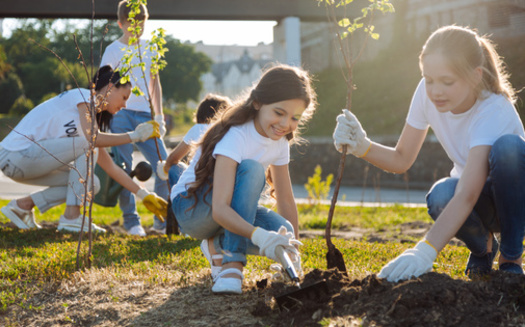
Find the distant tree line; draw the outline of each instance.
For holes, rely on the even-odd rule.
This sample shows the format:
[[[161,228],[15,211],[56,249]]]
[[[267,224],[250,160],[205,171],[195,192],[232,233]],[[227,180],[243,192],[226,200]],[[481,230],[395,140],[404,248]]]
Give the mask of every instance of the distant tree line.
[[[68,89],[76,87],[75,78],[80,87],[88,87],[89,79],[82,65],[82,59],[75,44],[74,36],[88,67],[87,71],[91,74],[91,64],[94,63],[94,72],[98,67],[103,51],[107,45],[121,36],[121,32],[115,21],[100,20],[94,21],[93,42],[91,42],[91,25],[78,27],[65,19],[62,28],[57,28],[53,20],[40,20],[30,19],[20,21],[17,28],[13,30],[9,38],[0,39],[0,110],[0,114],[24,115],[36,105]],[[194,47],[168,36],[166,38],[168,51],[165,57],[168,65],[160,74],[165,105],[174,109],[176,103],[185,103],[189,100],[200,101],[198,97],[202,87],[200,76],[211,69],[212,60],[203,53],[195,51]],[[73,74],[74,80],[57,57],[45,48],[50,49],[59,56]]]

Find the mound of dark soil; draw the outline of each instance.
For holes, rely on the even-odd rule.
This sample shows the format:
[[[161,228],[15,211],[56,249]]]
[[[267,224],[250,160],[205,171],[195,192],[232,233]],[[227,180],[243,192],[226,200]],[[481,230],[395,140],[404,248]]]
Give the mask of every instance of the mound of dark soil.
[[[319,321],[326,317],[337,318],[338,325],[346,326],[349,321],[360,319],[359,325],[367,326],[522,326],[525,322],[525,277],[496,271],[483,280],[473,281],[455,280],[444,274],[429,273],[417,278],[397,283],[391,283],[372,274],[361,280],[350,280],[336,270],[314,270],[305,276],[303,287],[325,279],[328,286],[328,293],[310,298],[302,298],[289,308],[279,309],[275,302],[270,303],[263,298],[276,297],[295,289],[282,283],[275,283],[260,291],[261,299],[253,311],[253,315],[271,315],[274,320],[274,326],[319,326]]]

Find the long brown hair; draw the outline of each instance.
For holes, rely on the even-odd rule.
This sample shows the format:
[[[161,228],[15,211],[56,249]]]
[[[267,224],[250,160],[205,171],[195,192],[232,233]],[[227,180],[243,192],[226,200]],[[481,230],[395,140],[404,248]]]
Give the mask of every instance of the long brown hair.
[[[481,95],[484,89],[496,94],[501,94],[507,97],[510,101],[514,103],[516,99],[516,93],[509,81],[509,76],[506,70],[502,59],[498,54],[493,43],[485,36],[481,36],[475,31],[469,28],[451,25],[442,27],[433,32],[423,47],[420,57],[420,66],[422,65],[422,61],[425,56],[432,53],[440,53],[446,58],[450,68],[459,76],[466,79],[471,84],[475,91],[478,99]],[[481,82],[476,81],[469,72],[478,67],[482,67],[483,75]]]
[[[196,191],[207,185],[206,195],[211,191],[212,181],[215,165],[215,159],[212,155],[216,145],[233,126],[241,125],[254,119],[258,112],[254,106],[254,102],[263,105],[294,99],[302,99],[305,103],[305,108],[298,125],[303,126],[312,116],[315,110],[316,100],[316,95],[311,84],[311,79],[306,71],[300,68],[281,64],[267,70],[256,85],[245,99],[237,102],[214,119],[206,133],[198,145],[201,149],[201,155],[195,167],[195,181],[188,189],[188,196],[195,197],[195,207],[197,199]],[[285,136],[290,143],[298,140],[299,128]],[[271,186],[271,177],[267,173],[267,180]]]

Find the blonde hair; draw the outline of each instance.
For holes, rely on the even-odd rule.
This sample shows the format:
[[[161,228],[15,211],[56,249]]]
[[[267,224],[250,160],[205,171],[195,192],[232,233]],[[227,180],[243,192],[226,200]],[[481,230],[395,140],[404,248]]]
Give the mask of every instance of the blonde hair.
[[[305,109],[299,122],[301,128],[313,115],[316,105],[316,94],[311,84],[311,78],[306,71],[296,67],[281,64],[267,70],[246,98],[234,104],[217,115],[198,145],[201,145],[201,155],[195,167],[195,181],[188,189],[188,197],[192,196],[196,199],[192,209],[196,204],[197,198],[196,193],[200,188],[208,186],[205,195],[211,191],[211,178],[214,172],[215,164],[215,159],[212,154],[217,143],[221,140],[231,127],[241,125],[254,119],[259,111],[255,109],[254,102],[261,104],[270,104],[293,99],[302,99],[305,103]],[[298,142],[299,127],[295,130],[285,136],[290,143]],[[271,189],[270,193],[273,195],[273,184],[268,170],[266,177]]]
[[[502,59],[498,54],[493,43],[485,36],[481,36],[475,31],[467,27],[463,27],[452,25],[442,27],[433,32],[426,42],[422,49],[420,56],[420,67],[422,71],[422,61],[425,56],[438,53],[444,56],[448,63],[450,68],[459,76],[467,80],[473,86],[477,98],[481,97],[482,91],[486,90],[496,94],[501,94],[505,96],[513,103],[516,101],[516,92],[508,80],[509,75],[506,71],[504,63]],[[483,76],[481,82],[471,74],[472,70],[481,66]]]
[[[117,17],[119,22],[123,24],[124,23],[128,22],[129,15],[131,10],[130,2],[127,0],[123,0],[118,3]],[[144,22],[145,21],[149,18],[149,14],[147,8],[144,4],[140,4],[140,13],[138,13],[134,18],[136,22],[140,21]]]

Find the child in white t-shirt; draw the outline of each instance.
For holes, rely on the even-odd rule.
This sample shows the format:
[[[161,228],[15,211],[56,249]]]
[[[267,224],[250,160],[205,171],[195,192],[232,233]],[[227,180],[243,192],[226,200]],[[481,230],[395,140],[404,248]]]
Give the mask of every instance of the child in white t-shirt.
[[[294,140],[299,125],[307,121],[313,113],[315,105],[315,93],[312,88],[308,74],[299,68],[283,65],[272,68],[265,72],[258,83],[247,97],[221,113],[200,141],[189,166],[172,189],[172,207],[181,231],[195,238],[202,239],[201,248],[211,265],[214,282],[212,292],[242,294],[243,269],[247,254],[262,254],[276,261],[276,246],[282,246],[299,263],[299,254],[294,245],[298,242],[298,214],[292,189],[288,167],[290,142]],[[277,213],[257,204],[267,181],[272,188],[277,202]]]
[[[134,147],[139,150],[155,171],[160,156],[163,161],[167,156],[167,151],[163,140],[166,130],[162,102],[162,91],[159,74],[153,75],[151,71],[152,60],[157,54],[150,48],[146,49],[148,42],[144,39],[140,38],[149,15],[145,4],[140,4],[140,12],[135,14],[134,19],[140,29],[140,35],[134,35],[135,31],[129,19],[131,9],[129,1],[123,0],[119,2],[117,12],[118,24],[122,31],[122,36],[107,46],[103,54],[100,65],[109,65],[115,69],[124,68],[123,58],[130,51],[135,54],[131,59],[132,69],[125,73],[131,77],[132,87],[138,87],[147,97],[132,93],[125,108],[115,115],[110,127],[112,133],[124,133],[132,130],[139,124],[152,119],[159,123],[160,135],[157,139],[151,139],[145,142],[139,142],[134,145],[127,144],[116,147],[119,155],[123,161],[127,172],[131,172]],[[119,206],[122,211],[124,228],[132,235],[145,236],[146,234],[141,224],[141,219],[136,209],[135,198],[128,190],[123,189],[119,197]],[[156,176],[154,184],[154,190],[158,195],[167,200],[169,191],[168,184]],[[165,224],[155,215],[153,229],[159,232],[165,230]],[[128,41],[133,37],[138,37],[137,42],[130,46]],[[152,116],[148,98],[150,98],[154,113]]]
[[[48,186],[47,188],[20,199],[14,200],[0,210],[20,229],[41,228],[35,221],[33,209],[36,205],[42,213],[66,201],[66,209],[59,221],[58,229],[77,232],[88,229],[83,227],[80,210],[85,192],[83,181],[87,180],[87,163],[86,154],[90,146],[88,138],[91,133],[91,123],[88,119],[89,114],[90,90],[81,88],[67,91],[39,105],[28,113],[0,144],[0,168],[5,175],[17,182],[26,184]],[[158,123],[151,121],[138,125],[134,131],[120,134],[106,133],[112,116],[125,106],[131,91],[131,84],[120,84],[120,75],[107,65],[99,69],[92,82],[95,86],[96,128],[100,128],[94,141],[95,147],[106,147],[135,142],[141,142],[159,135]],[[139,187],[121,168],[116,165],[104,149],[96,149],[94,154],[97,162],[109,175],[131,192],[139,196],[151,211],[166,216],[167,202],[155,194]],[[99,182],[96,175],[93,182],[95,186],[94,193],[98,192]],[[104,232],[105,230],[92,223],[92,230]],[[74,161],[74,169],[67,165]],[[88,179],[88,191],[92,184]]]
[[[509,83],[500,58],[490,40],[467,28],[455,26],[446,26],[435,31],[426,42],[420,56],[420,66],[423,77],[414,94],[405,126],[395,148],[387,147],[370,141],[356,117],[346,110],[336,118],[338,122],[334,134],[336,148],[341,151],[345,144],[348,152],[388,171],[402,174],[413,165],[430,126],[454,165],[450,176],[436,182],[427,195],[428,212],[436,222],[422,241],[393,260],[382,269],[378,276],[392,281],[399,281],[431,271],[433,263],[439,251],[455,236],[464,242],[471,252],[465,272],[471,278],[477,278],[491,272],[494,259],[499,247],[499,270],[523,275],[522,264],[523,242],[525,231],[525,214],[523,186],[525,182],[525,135],[523,125],[514,106],[515,92]],[[495,237],[495,233],[500,233],[500,245]]]
[[[168,180],[169,178],[170,187],[176,184],[183,171],[187,168],[186,164],[180,161],[190,152],[192,144],[198,141],[206,131],[215,115],[224,109],[232,105],[231,100],[227,97],[222,96],[215,94],[207,94],[196,109],[194,120],[196,124],[185,134],[182,140],[169,155],[166,161],[159,161],[157,164],[157,175],[163,180]]]

